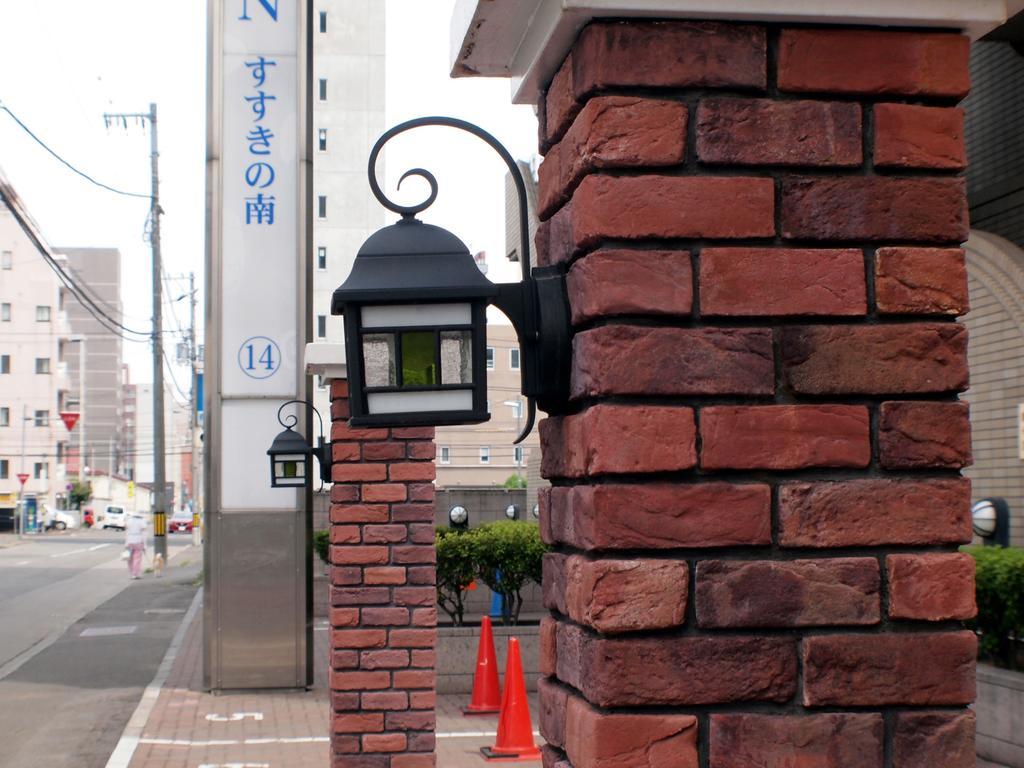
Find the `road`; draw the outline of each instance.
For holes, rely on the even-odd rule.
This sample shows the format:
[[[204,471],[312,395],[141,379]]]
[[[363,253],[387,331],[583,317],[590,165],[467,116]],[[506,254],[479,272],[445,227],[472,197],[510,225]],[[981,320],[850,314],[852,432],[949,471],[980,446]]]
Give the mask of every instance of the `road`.
[[[147,573],[141,581],[129,581],[125,563],[120,560],[124,536],[119,532],[85,531],[49,534],[8,546],[14,539],[0,537],[0,683],[0,722],[5,736],[0,741],[0,764],[6,768],[93,768],[102,768],[155,672],[196,591],[196,579],[201,567],[201,553],[184,534],[170,538],[169,566],[160,580]]]

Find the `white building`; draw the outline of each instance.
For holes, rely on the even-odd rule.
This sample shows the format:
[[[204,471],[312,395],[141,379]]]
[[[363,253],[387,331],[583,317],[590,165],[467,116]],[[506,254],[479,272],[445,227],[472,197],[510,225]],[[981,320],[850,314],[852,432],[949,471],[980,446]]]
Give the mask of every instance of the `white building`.
[[[385,224],[385,211],[369,191],[366,174],[367,158],[374,142],[385,129],[385,20],[385,3],[381,0],[317,0],[314,7],[313,120],[313,260],[314,278],[313,301],[313,341],[344,343],[342,319],[330,315],[331,294],[348,276],[357,251],[369,235]],[[329,402],[327,390],[318,381],[314,402],[329,429]]]
[[[189,408],[188,404],[182,404],[165,382],[164,400],[165,458],[165,480],[170,487],[166,500],[168,511],[180,508],[183,501],[182,488],[187,476],[191,478],[191,440]],[[133,474],[137,485],[151,486],[154,480],[154,457],[153,384],[148,383],[135,384]]]
[[[66,491],[65,462],[69,440],[73,440],[58,414],[65,409],[68,394],[68,379],[65,358],[73,349],[68,343],[69,325],[61,300],[61,285],[54,269],[66,267],[66,261],[49,246],[6,178],[0,175],[0,508],[10,509],[20,490],[54,506],[58,505],[57,495]],[[18,476],[23,473],[29,475],[22,490]]]

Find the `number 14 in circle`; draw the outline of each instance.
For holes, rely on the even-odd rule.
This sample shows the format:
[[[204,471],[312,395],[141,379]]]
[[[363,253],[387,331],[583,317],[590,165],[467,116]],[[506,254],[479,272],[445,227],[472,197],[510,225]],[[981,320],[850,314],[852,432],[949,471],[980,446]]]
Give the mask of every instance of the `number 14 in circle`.
[[[280,368],[281,354],[279,346],[272,339],[262,336],[256,336],[245,340],[238,351],[238,365],[247,376],[257,379],[269,378]]]

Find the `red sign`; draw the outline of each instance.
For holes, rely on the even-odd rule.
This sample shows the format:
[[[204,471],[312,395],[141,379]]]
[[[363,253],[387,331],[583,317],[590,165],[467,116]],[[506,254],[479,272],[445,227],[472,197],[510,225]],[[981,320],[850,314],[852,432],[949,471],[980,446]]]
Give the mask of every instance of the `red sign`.
[[[70,432],[74,428],[81,414],[77,412],[60,412],[60,416],[66,427]]]
[[[29,473],[17,473],[17,478],[23,487],[29,477]]]

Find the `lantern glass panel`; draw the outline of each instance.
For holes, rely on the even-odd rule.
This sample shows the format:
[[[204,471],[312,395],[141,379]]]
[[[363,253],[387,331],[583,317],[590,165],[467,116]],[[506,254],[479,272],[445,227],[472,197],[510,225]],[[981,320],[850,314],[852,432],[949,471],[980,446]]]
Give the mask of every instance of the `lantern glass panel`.
[[[436,386],[438,382],[435,348],[435,333],[431,331],[406,331],[401,334],[402,387],[411,387]]]
[[[274,457],[274,471],[275,479],[279,484],[290,485],[305,485],[306,474],[305,470],[307,458],[304,454],[283,454]]]
[[[429,326],[434,327],[456,325],[470,325],[472,321],[472,312],[470,303],[442,303],[438,304],[382,305],[364,306],[361,310],[361,324],[364,329],[421,326]]]
[[[396,370],[395,335],[386,333],[363,334],[363,358],[365,381],[367,387],[382,387],[393,386],[397,385]]]
[[[440,333],[441,339],[441,384],[471,384],[473,380],[472,373],[472,336],[471,331],[444,331]]]
[[[434,411],[471,411],[473,407],[473,394],[471,389],[457,390],[390,392],[367,393],[367,407],[370,415],[400,413],[418,413]]]

